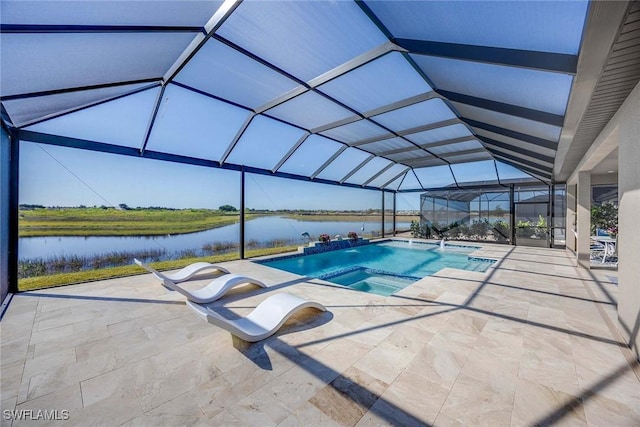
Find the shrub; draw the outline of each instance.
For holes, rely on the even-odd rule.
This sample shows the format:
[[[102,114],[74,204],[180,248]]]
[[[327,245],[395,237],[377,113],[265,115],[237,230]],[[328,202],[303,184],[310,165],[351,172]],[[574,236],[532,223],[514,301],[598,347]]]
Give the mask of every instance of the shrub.
[[[330,235],[326,233],[322,233],[324,234],[320,234],[319,239],[319,241],[326,244],[330,243],[331,239]]]
[[[523,221],[519,220],[516,226],[516,233],[517,237],[531,237],[531,223],[528,221]]]
[[[508,224],[503,221],[499,220],[493,223],[493,235],[497,242],[504,243],[508,242],[510,238],[510,228]]]
[[[417,221],[413,220],[411,223],[410,230],[412,234],[413,237],[418,238],[431,238],[431,230],[427,224],[422,224],[422,225]]]
[[[457,237],[460,239],[468,239],[470,233],[468,225],[464,223],[461,223],[457,228]]]
[[[591,233],[596,235],[596,229],[600,229],[609,230],[615,227],[617,231],[618,221],[618,207],[615,205],[610,203],[606,203],[601,205],[591,206]]]
[[[546,238],[547,236],[547,222],[545,218],[541,215],[539,215],[539,218],[537,223],[536,224],[536,228],[534,232],[534,235],[539,238]]]
[[[470,227],[470,233],[476,236],[477,239],[485,239],[488,233],[490,227],[489,223],[486,219],[484,220],[474,220]]]
[[[351,231],[349,232],[348,233],[348,238],[352,240],[357,240],[358,238],[357,232]]]

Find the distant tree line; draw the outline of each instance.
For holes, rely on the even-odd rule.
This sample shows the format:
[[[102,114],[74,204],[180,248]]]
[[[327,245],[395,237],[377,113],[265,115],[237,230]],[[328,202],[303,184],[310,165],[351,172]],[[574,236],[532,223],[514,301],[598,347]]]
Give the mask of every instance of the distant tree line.
[[[146,210],[166,210],[170,211],[183,210],[208,210],[205,208],[192,208],[182,209],[159,206],[137,207],[131,207],[125,203],[121,203],[115,206],[98,205],[90,206],[83,205],[75,206],[46,206],[39,204],[20,204],[19,209],[23,210],[46,209],[103,209],[101,210],[113,209],[137,211]],[[343,214],[362,215],[372,215],[381,213],[380,209],[347,210],[309,209],[264,209],[246,208],[245,211],[252,213],[263,213],[280,212],[301,215],[316,215],[320,214],[329,215]],[[218,206],[218,211],[225,212],[238,212],[240,209],[228,204]]]

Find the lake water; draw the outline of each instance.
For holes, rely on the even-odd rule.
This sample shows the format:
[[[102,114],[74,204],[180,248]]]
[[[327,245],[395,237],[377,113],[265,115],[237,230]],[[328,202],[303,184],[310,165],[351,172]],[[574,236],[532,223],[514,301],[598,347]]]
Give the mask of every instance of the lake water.
[[[74,256],[93,256],[101,253],[166,249],[168,255],[187,249],[200,250],[203,246],[217,242],[237,242],[239,238],[239,223],[195,233],[160,236],[94,236],[80,237],[76,236],[48,237],[23,237],[19,239],[19,259],[46,258],[57,255]],[[307,231],[316,241],[318,234],[327,233],[333,236],[340,234],[345,237],[349,231],[355,231],[359,234],[363,233],[361,229],[364,224],[365,234],[381,231],[381,221],[310,221],[298,220],[282,217],[269,216],[256,218],[245,222],[245,241],[253,240],[264,242],[276,239],[290,239],[301,244],[308,241],[300,235]],[[408,229],[411,222],[397,222],[397,229]]]

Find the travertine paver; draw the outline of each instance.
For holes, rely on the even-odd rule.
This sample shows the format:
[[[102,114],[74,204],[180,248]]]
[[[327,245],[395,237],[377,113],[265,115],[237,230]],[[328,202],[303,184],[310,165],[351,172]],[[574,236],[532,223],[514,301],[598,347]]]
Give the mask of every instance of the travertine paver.
[[[499,260],[485,273],[445,269],[389,297],[351,291],[246,261],[224,263],[233,272],[253,276],[267,283],[268,289],[238,288],[214,305],[229,316],[245,315],[270,293],[286,291],[320,302],[328,308],[327,314],[307,309],[289,321],[279,333],[261,343],[247,344],[193,316],[180,295],[166,292],[149,274],[15,295],[1,323],[1,410],[69,410],[65,425],[320,425],[324,426],[413,425],[523,425],[548,424],[608,426],[640,425],[640,386],[637,363],[628,363],[628,351],[615,331],[616,273],[608,270],[576,270],[574,258],[566,251],[486,244],[475,255]],[[197,287],[208,281],[200,278],[185,285]],[[16,421],[12,425],[30,425],[34,422]]]

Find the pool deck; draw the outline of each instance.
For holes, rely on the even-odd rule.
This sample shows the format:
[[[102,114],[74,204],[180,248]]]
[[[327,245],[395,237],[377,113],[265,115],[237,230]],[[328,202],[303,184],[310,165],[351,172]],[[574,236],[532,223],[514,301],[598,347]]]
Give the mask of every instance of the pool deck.
[[[445,269],[387,297],[343,289],[247,261],[223,263],[230,271],[262,279],[269,288],[240,287],[214,305],[230,317],[245,314],[272,292],[289,292],[324,304],[329,311],[323,314],[309,308],[290,320],[277,334],[260,343],[249,345],[194,316],[177,293],[168,293],[150,274],[17,294],[1,322],[1,410],[68,410],[70,419],[57,425],[105,425],[150,426],[197,425],[366,426],[370,425],[505,426],[546,425],[640,426],[640,368],[616,330],[617,271],[577,269],[569,251],[485,244],[475,255],[499,260],[485,273]],[[12,425],[48,425],[43,421],[14,421]],[[208,281],[203,277],[187,284],[196,287]],[[12,424],[2,416],[2,426]]]

